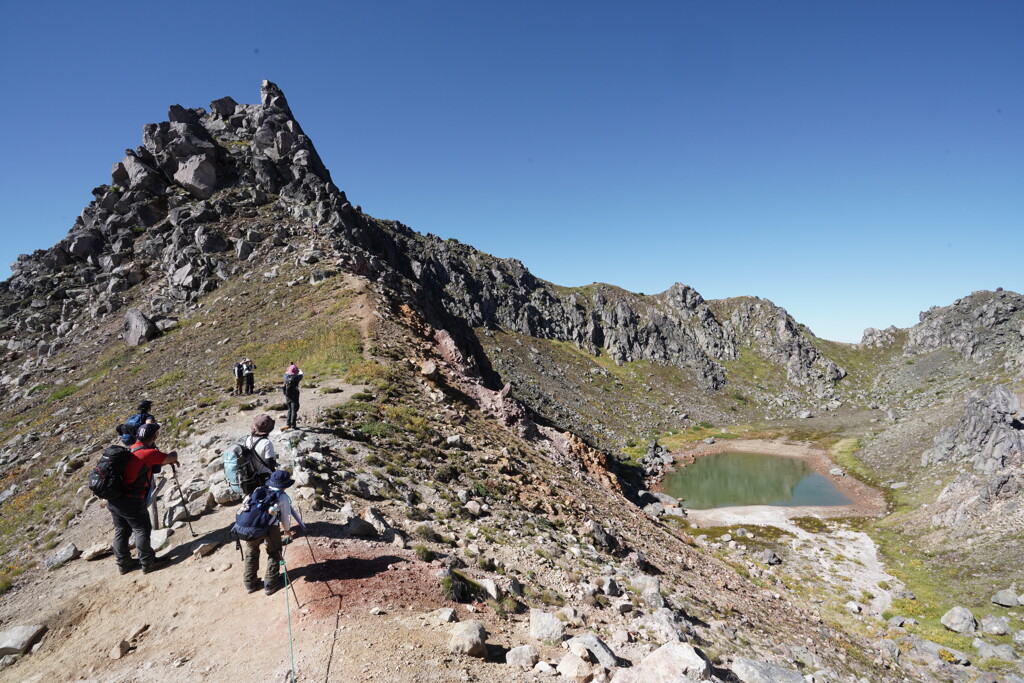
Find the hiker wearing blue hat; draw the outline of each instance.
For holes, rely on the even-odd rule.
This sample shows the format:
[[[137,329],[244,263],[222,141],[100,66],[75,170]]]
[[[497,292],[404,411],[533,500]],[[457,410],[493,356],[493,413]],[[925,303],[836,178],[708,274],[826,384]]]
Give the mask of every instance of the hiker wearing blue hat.
[[[290,498],[284,490],[295,483],[286,470],[277,470],[272,473],[265,485],[259,487],[244,499],[231,531],[243,547],[243,581],[247,592],[252,593],[262,588],[267,595],[273,594],[284,585],[280,572],[280,563],[282,559],[282,530],[291,538],[295,536],[292,519],[305,531],[305,524],[292,506]],[[260,545],[265,542],[268,561],[263,581],[258,578]]]

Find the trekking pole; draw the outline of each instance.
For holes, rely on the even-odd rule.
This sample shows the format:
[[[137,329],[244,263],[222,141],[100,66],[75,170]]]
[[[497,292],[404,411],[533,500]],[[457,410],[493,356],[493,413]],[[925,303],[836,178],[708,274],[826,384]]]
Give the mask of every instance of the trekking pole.
[[[291,683],[295,683],[296,679],[294,653],[293,638],[291,626],[291,612],[287,594],[289,583],[283,549],[280,562],[285,580],[285,594],[287,618],[288,622],[289,644],[291,665],[290,678]],[[292,589],[294,593],[293,585]]]
[[[297,608],[301,608],[301,603],[298,597],[293,583],[289,582],[287,575],[287,571],[284,559],[285,555],[286,547],[292,540],[289,538],[285,538],[282,543],[282,558],[281,563],[284,568],[284,573],[286,589],[286,593],[289,586],[290,586],[296,602]]]
[[[194,530],[191,523],[187,506],[185,503],[185,497],[176,474],[176,467],[175,463],[171,463],[172,476],[182,503],[186,510],[186,515],[185,520],[190,530],[192,537],[195,538],[199,535]]]

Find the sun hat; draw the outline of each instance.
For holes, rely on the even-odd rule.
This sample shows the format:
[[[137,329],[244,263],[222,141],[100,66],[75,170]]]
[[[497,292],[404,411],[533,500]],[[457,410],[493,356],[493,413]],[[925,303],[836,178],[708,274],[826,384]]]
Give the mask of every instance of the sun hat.
[[[280,489],[288,488],[295,483],[286,470],[275,470],[270,476],[267,482],[267,485]]]
[[[290,374],[292,375],[299,374],[300,370],[296,364],[293,363],[289,365],[286,371],[286,374]]]
[[[261,414],[253,419],[251,430],[252,434],[262,436],[266,436],[274,429],[275,423],[274,419],[267,414]]]

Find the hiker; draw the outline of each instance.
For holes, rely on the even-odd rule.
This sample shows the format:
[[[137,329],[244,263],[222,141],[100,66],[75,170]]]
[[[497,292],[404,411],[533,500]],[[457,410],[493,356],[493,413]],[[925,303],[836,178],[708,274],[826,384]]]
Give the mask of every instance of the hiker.
[[[144,399],[139,403],[137,408],[138,412],[127,420],[124,424],[118,425],[115,429],[120,436],[121,443],[126,447],[136,442],[136,434],[139,427],[143,424],[156,424],[156,418],[149,412],[152,408],[153,404],[150,400]]]
[[[107,501],[115,529],[113,551],[121,574],[125,574],[141,566],[144,574],[155,571],[167,565],[167,559],[157,560],[150,542],[152,527],[146,500],[150,492],[153,467],[165,464],[174,464],[178,462],[177,452],[165,453],[154,447],[160,425],[148,421],[139,427],[136,436],[138,440],[130,449],[132,455],[125,464],[122,476],[126,486],[125,495]],[[138,561],[132,558],[128,540],[129,534],[134,534],[135,545],[139,556]]]
[[[256,368],[254,362],[250,359],[245,359],[243,366],[243,370],[245,389],[245,394],[250,394],[254,393],[254,372]]]
[[[300,528],[305,530],[305,525],[291,504],[291,498],[283,491],[295,483],[286,470],[275,470],[265,486],[260,486],[245,498],[231,530],[243,545],[243,581],[248,594],[263,588],[266,595],[271,595],[285,585],[280,573],[283,546],[282,531],[290,538],[295,538],[295,532],[292,528],[292,515]],[[268,561],[263,580],[258,579],[260,546],[265,542]]]
[[[233,365],[233,372],[235,380],[235,387],[234,391],[235,395],[240,395],[243,393],[244,379],[244,360],[240,360]]]
[[[271,474],[278,467],[275,448],[268,436],[275,426],[275,420],[267,414],[261,414],[253,419],[250,434],[241,444],[244,448],[240,454],[237,467],[238,490],[244,495],[249,495],[258,487],[264,485]]]
[[[300,404],[300,391],[299,387],[303,374],[296,364],[292,362],[287,369],[284,378],[282,389],[285,397],[288,410],[287,428],[296,429],[297,417]]]

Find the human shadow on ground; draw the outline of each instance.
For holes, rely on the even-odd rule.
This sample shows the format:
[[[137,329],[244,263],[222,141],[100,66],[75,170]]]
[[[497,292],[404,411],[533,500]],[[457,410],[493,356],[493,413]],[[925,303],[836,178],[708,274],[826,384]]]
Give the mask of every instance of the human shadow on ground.
[[[369,578],[388,571],[390,565],[407,562],[404,558],[388,555],[372,558],[328,558],[289,570],[289,576],[293,581],[303,577],[308,582],[323,582],[353,580]]]

